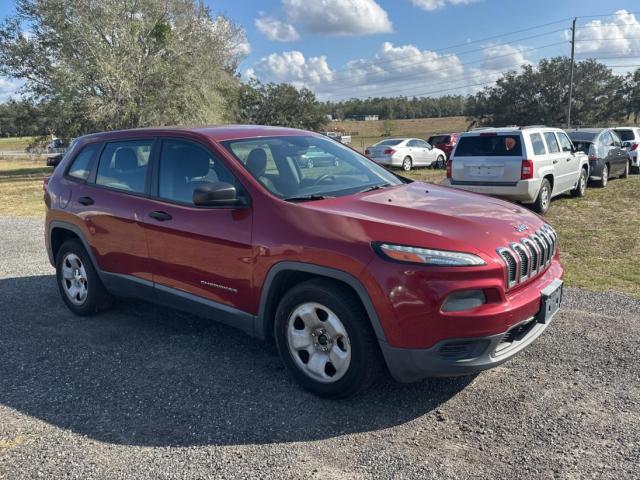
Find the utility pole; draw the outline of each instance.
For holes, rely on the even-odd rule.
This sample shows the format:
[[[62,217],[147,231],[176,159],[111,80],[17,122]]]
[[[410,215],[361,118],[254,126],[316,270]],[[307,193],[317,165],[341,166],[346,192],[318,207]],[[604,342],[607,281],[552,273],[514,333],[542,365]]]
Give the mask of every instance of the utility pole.
[[[569,129],[571,125],[571,115],[572,103],[573,85],[574,69],[575,47],[575,40],[576,22],[576,18],[574,18],[572,24],[571,54],[570,76],[569,93],[568,103],[567,122],[567,129]]]

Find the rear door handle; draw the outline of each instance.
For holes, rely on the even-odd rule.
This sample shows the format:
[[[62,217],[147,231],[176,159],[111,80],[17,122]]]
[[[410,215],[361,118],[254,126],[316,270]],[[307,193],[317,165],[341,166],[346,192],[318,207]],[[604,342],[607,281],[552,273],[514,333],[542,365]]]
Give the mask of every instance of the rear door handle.
[[[553,162],[552,162],[554,165],[558,163],[558,160],[553,160]]]
[[[83,204],[81,205],[87,206],[91,205],[95,203],[93,199],[92,198],[87,196],[83,196],[78,199],[78,203]]]
[[[572,158],[570,157],[566,159],[567,162],[571,162]]]
[[[163,211],[153,211],[148,214],[148,216],[156,220],[160,221],[164,221],[171,220],[172,216],[169,214]]]

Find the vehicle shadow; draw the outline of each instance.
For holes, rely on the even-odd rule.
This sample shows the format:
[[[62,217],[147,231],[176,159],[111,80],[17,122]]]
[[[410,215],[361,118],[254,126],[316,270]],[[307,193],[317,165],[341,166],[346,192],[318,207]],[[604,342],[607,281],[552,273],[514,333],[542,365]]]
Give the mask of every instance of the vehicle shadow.
[[[208,444],[225,445],[300,441],[322,439],[350,433],[377,430],[401,424],[427,414],[458,393],[472,381],[472,377],[432,380],[404,386],[388,380],[355,398],[342,401],[322,400],[303,391],[289,379],[273,347],[229,327],[171,310],[137,302],[119,302],[112,310],[90,318],[76,317],[67,310],[60,299],[53,275],[0,279],[0,400],[1,404],[54,425],[104,442],[150,446],[186,446]]]

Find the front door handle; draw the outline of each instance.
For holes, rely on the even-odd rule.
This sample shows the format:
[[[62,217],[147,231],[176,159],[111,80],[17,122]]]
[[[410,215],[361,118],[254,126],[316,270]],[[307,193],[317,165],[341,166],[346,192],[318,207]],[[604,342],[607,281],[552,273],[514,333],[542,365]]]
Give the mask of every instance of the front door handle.
[[[153,218],[156,220],[160,221],[164,221],[171,220],[172,216],[169,214],[163,211],[153,211],[149,213],[149,217]]]
[[[87,196],[83,196],[78,199],[78,203],[79,203],[85,206],[93,205],[95,203],[93,199],[92,198]]]
[[[572,158],[570,157],[566,159],[567,162],[571,162]]]
[[[554,165],[558,163],[558,160],[553,160],[553,162],[552,162]]]

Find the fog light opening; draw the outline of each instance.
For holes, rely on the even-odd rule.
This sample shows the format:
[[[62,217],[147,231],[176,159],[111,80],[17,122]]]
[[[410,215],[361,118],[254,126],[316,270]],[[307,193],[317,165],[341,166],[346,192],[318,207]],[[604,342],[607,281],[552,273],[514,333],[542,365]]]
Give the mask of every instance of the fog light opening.
[[[442,312],[455,312],[473,309],[479,306],[487,303],[485,294],[483,290],[469,290],[452,293],[447,298],[442,307]]]

